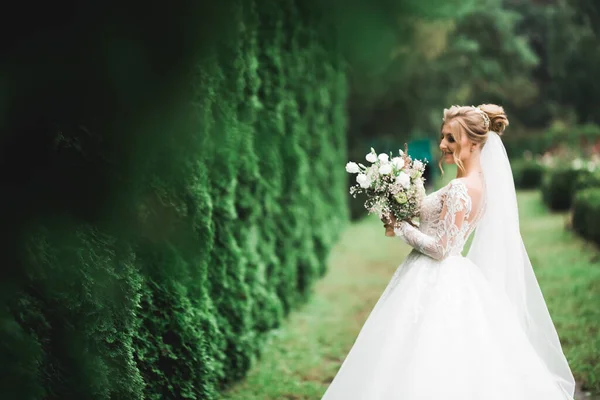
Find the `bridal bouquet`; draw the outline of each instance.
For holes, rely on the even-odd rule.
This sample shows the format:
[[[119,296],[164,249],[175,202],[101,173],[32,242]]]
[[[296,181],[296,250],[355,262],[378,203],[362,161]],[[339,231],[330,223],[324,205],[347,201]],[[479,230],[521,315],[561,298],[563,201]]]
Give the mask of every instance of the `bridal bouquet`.
[[[413,160],[403,151],[399,149],[399,156],[393,157],[392,153],[388,154],[382,153],[378,155],[372,147],[371,152],[366,155],[366,160],[372,164],[368,167],[360,163],[349,162],[345,165],[348,173],[358,174],[356,178],[357,184],[350,187],[350,194],[356,199],[356,194],[363,193],[368,197],[364,204],[369,214],[376,213],[379,218],[389,220],[389,215],[393,214],[398,221],[409,220],[418,216],[421,201],[425,193],[423,173],[426,165],[418,160]],[[386,235],[393,236],[393,228],[388,228]]]

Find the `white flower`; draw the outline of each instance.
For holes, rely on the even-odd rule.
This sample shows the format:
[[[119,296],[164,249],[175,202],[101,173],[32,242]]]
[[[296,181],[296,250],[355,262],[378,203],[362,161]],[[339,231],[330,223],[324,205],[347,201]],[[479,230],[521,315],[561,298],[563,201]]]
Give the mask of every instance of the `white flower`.
[[[424,183],[423,179],[419,177],[420,178],[415,179],[414,183],[416,187],[420,189],[420,188],[424,188]]]
[[[400,148],[399,150],[399,155],[402,156],[404,155],[404,153]]]
[[[360,168],[359,167],[356,163],[352,162],[348,162],[346,165],[346,171],[349,173],[358,173],[360,172]]]
[[[379,168],[379,173],[383,175],[387,175],[391,173],[392,171],[392,165],[388,163],[384,164]]]
[[[403,168],[405,163],[403,158],[401,157],[394,157],[392,160],[392,164],[398,169],[399,169]]]
[[[389,162],[389,158],[388,154],[382,153],[380,155],[379,153],[378,159],[384,164]]]
[[[371,183],[371,182],[367,176],[367,175],[360,173],[362,174],[358,174],[356,179],[357,183],[362,187],[360,188],[366,189],[370,187]]]
[[[377,155],[375,153],[371,152],[366,155],[366,160],[372,163],[376,162],[377,160]]]
[[[375,164],[376,165],[372,165],[368,170],[364,172],[369,180],[371,182],[377,179],[379,175],[378,168],[379,167]]]
[[[402,170],[399,175],[396,178],[396,182],[406,188],[406,187],[410,186],[410,176],[404,172]]]
[[[423,168],[423,163],[421,161],[417,160],[416,159],[413,163],[413,168],[415,169],[419,169],[419,170]]]

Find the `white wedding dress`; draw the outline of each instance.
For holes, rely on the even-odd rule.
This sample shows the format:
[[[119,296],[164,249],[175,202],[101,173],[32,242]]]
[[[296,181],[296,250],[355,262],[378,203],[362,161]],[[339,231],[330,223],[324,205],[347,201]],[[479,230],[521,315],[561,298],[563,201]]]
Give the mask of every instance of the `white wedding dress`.
[[[573,399],[574,381],[561,349],[554,331],[541,318],[539,324],[549,331],[537,330],[534,336],[529,327],[535,325],[538,314],[550,318],[537,309],[528,314],[520,306],[503,290],[507,281],[498,286],[483,269],[461,253],[468,237],[495,204],[486,198],[492,192],[485,189],[494,182],[483,183],[479,189],[461,179],[454,179],[445,187],[425,197],[421,203],[420,227],[416,228],[405,222],[394,232],[415,249],[397,269],[362,328],[354,344],[321,400],[569,400]],[[484,173],[488,179],[492,174],[484,168]],[[526,314],[525,326],[519,319]],[[521,286],[527,280],[521,275]]]

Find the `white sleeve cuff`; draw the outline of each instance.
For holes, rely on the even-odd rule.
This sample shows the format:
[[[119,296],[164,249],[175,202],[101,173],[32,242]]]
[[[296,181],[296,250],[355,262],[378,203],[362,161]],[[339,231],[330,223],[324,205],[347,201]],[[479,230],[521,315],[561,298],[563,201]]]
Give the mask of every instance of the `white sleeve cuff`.
[[[401,228],[394,228],[394,232],[396,236],[402,237],[403,236],[403,232]]]

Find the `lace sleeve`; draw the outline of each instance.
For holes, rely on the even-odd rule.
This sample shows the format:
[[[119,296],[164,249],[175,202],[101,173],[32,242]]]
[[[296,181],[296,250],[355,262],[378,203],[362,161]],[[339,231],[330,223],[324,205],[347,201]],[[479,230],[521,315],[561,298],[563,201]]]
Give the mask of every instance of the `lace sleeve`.
[[[435,227],[435,233],[433,236],[427,235],[405,221],[401,221],[398,228],[394,228],[394,232],[407,243],[422,253],[427,255],[437,260],[442,260],[450,254],[452,249],[458,246],[462,246],[464,239],[463,224],[470,211],[471,205],[471,201],[466,186],[461,181],[453,181],[446,192],[441,213],[438,221]]]

